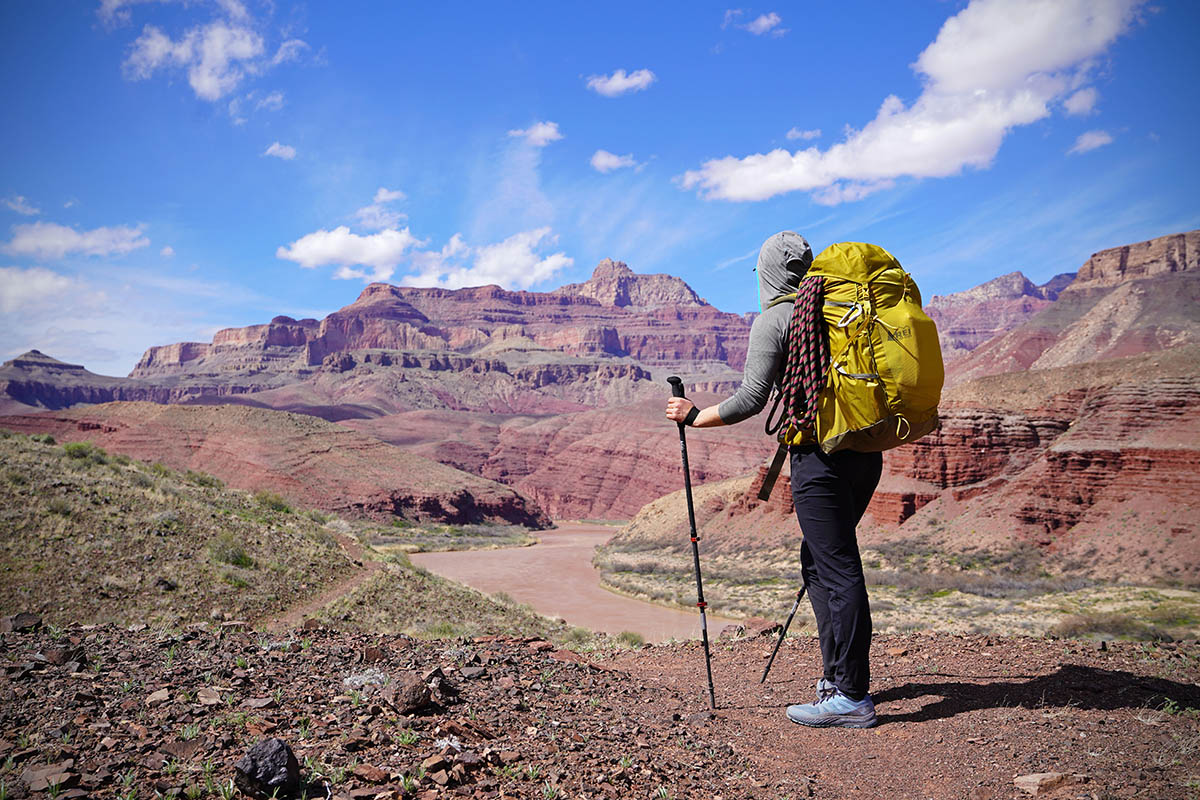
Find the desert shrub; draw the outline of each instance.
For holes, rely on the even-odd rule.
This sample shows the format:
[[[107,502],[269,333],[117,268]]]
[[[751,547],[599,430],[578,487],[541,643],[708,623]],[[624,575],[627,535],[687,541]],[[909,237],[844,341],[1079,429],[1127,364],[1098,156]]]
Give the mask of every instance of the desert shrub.
[[[172,473],[171,469],[161,462],[156,462],[150,465],[149,470],[151,473],[160,477],[166,477],[171,475]]]
[[[425,627],[423,633],[428,636],[436,638],[448,638],[458,635],[458,627],[449,621],[439,621],[431,624]]]
[[[43,444],[50,445],[56,444],[56,441],[52,435],[48,434],[35,434],[30,437],[31,441]]]
[[[111,462],[123,466],[127,466],[132,463],[132,459],[128,455],[121,453],[114,453],[109,456]]]
[[[104,450],[96,446],[89,442],[71,442],[63,445],[63,449],[65,453],[69,458],[81,461],[97,464],[102,464],[107,463],[107,456]]]
[[[65,516],[69,516],[71,512],[71,506],[69,502],[62,498],[53,498],[47,502],[47,509],[50,513]]]
[[[226,583],[238,589],[248,588],[249,584],[243,577],[234,573],[227,571],[222,573],[222,580]]]
[[[405,519],[398,517],[396,517],[391,520],[391,527],[400,529],[404,529],[412,527],[413,523]]]
[[[1073,615],[1059,621],[1049,632],[1053,635],[1064,638],[1093,638],[1126,639],[1142,641],[1171,641],[1171,636],[1156,626],[1138,619],[1130,615],[1117,612],[1103,612],[1101,613]]]
[[[15,485],[26,485],[28,482],[28,477],[22,470],[11,468],[5,471],[5,478],[8,483]]]
[[[245,568],[253,568],[255,563],[242,546],[228,531],[220,534],[210,542],[208,546],[210,557],[215,561]]]
[[[13,437],[14,433],[8,429],[0,428],[0,439],[7,439]]]
[[[567,644],[579,645],[587,643],[592,637],[592,632],[583,627],[573,626],[563,635],[563,641]]]
[[[132,478],[132,484],[141,488],[148,488],[154,485],[154,480],[142,472],[136,472]]]
[[[307,518],[319,524],[324,524],[330,520],[331,516],[316,509],[309,509],[304,512],[304,514]]]
[[[286,514],[291,512],[291,508],[283,497],[275,493],[264,490],[260,490],[254,494],[254,500],[260,505],[270,510]]]
[[[185,529],[183,524],[177,512],[173,510],[169,510],[153,514],[149,519],[149,533],[160,536],[166,536],[181,532]]]
[[[195,471],[188,469],[183,478],[188,482],[201,487],[221,489],[224,485],[219,478],[206,473]]]
[[[616,638],[617,642],[621,645],[629,647],[641,647],[644,643],[644,637],[640,634],[630,631],[621,631]]]

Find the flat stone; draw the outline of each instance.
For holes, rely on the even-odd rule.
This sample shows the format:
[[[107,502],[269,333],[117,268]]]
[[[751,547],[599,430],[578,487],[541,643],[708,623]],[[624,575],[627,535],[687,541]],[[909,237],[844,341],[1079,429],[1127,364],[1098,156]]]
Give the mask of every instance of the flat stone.
[[[196,694],[196,699],[201,705],[210,706],[219,705],[221,702],[220,693],[215,689],[209,687],[205,687],[198,690]]]
[[[355,766],[353,773],[356,777],[368,782],[377,784],[385,782],[389,777],[389,773],[382,769],[368,764],[360,764]]]
[[[1053,772],[1045,772],[1022,775],[1014,779],[1015,786],[1030,795],[1036,795],[1076,781],[1075,777],[1069,774]]]
[[[13,615],[0,618],[0,632],[26,632],[34,630],[42,624],[42,620],[38,615],[27,612],[21,612]]]

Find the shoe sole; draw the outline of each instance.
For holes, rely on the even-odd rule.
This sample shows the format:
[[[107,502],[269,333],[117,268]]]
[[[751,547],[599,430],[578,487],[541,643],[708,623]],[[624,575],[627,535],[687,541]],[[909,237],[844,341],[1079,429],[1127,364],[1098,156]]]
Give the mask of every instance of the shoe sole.
[[[877,725],[877,717],[873,714],[869,717],[846,715],[824,715],[797,719],[788,714],[788,719],[796,723],[809,727],[823,728],[828,727],[867,728]]]

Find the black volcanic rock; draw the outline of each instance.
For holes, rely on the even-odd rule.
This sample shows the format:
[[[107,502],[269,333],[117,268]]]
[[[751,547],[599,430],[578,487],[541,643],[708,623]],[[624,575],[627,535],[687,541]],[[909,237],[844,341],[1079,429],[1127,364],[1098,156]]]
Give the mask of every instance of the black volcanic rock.
[[[256,798],[289,797],[299,790],[301,782],[298,762],[288,743],[276,738],[256,742],[235,766],[235,783],[240,790]]]

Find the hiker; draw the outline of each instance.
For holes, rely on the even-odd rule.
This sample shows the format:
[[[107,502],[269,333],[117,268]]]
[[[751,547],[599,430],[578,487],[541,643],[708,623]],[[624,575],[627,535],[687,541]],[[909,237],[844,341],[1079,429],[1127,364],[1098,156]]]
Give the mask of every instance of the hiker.
[[[817,623],[824,672],[816,687],[816,703],[789,705],[786,712],[790,720],[808,726],[870,727],[876,723],[874,705],[869,694],[869,651],[872,628],[864,575],[856,537],[856,526],[865,511],[882,473],[882,453],[844,449],[828,455],[814,443],[789,446],[792,497],[802,533],[801,556],[803,577]],[[699,428],[736,424],[757,414],[765,407],[772,388],[780,380],[785,361],[793,302],[770,303],[777,298],[795,293],[813,261],[813,252],[804,237],[788,230],[769,237],[761,247],[756,267],[762,312],[753,322],[742,384],[735,394],[721,403],[701,410],[686,398],[671,397],[665,413],[672,421]]]

